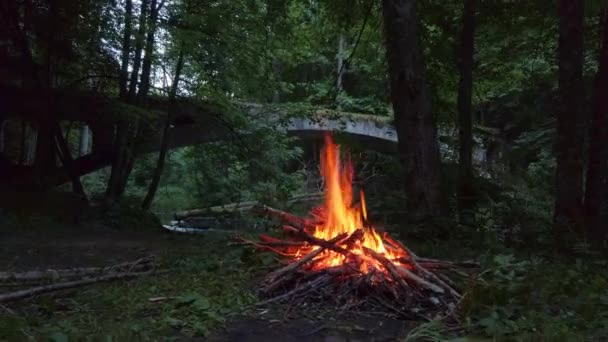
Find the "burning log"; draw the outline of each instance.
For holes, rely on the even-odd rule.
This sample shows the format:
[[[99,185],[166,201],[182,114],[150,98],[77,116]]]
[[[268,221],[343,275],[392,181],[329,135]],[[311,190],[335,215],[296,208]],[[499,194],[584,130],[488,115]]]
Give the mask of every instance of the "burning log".
[[[360,204],[352,207],[352,166],[348,164],[341,168],[339,150],[327,136],[321,160],[322,172],[326,184],[324,205],[311,210],[310,218],[300,217],[284,211],[262,205],[255,207],[256,213],[274,218],[281,222],[288,237],[282,239],[261,235],[259,241],[251,241],[240,238],[240,242],[252,245],[261,250],[270,251],[285,257],[290,261],[287,265],[269,274],[261,287],[260,295],[270,298],[265,303],[301,299],[340,302],[349,307],[368,304],[372,302],[380,304],[391,311],[409,316],[426,317],[420,310],[444,311],[449,316],[462,297],[454,282],[442,272],[447,271],[463,274],[459,269],[475,267],[475,263],[460,263],[419,257],[404,245],[388,236],[378,234],[368,220],[364,194],[360,192]]]

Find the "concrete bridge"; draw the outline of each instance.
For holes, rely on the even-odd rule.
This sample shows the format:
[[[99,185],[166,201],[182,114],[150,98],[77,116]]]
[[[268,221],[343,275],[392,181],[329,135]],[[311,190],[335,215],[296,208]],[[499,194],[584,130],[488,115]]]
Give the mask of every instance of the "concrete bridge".
[[[396,153],[398,140],[397,133],[391,117],[352,113],[329,110],[319,110],[303,115],[286,118],[280,107],[267,107],[257,104],[242,104],[241,106],[254,120],[272,128],[285,131],[288,135],[297,137],[303,140],[321,140],[324,134],[328,132],[344,135],[370,149],[385,153]],[[247,131],[227,132],[222,127],[216,127],[210,130],[196,125],[175,125],[170,130],[170,148],[189,146],[227,139],[229,134],[247,134]],[[443,159],[455,158],[454,143],[457,139],[458,132],[453,127],[445,126],[440,126],[438,130],[440,149]],[[476,165],[481,166],[486,162],[486,149],[483,145],[483,137],[494,134],[486,128],[480,127],[475,127],[473,160]],[[160,137],[153,137],[149,142],[142,146],[141,153],[158,151]]]
[[[74,166],[82,176],[111,164],[112,158],[111,144],[116,116],[116,108],[120,108],[123,112],[130,110],[146,117],[148,129],[138,138],[136,153],[143,154],[158,151],[161,138],[160,134],[168,103],[164,98],[152,99],[146,108],[134,107],[129,108],[118,101],[89,94],[74,96],[67,94],[54,94],[51,99],[38,104],[34,97],[18,93],[12,95],[6,92],[0,95],[0,101],[3,97],[14,106],[8,106],[0,113],[0,117],[20,116],[22,118],[44,110],[50,103],[59,120],[68,120],[83,121],[93,128],[93,151],[74,160]],[[249,116],[255,124],[286,131],[290,135],[305,139],[319,139],[327,132],[340,132],[372,149],[384,152],[393,153],[397,151],[397,135],[392,122],[392,118],[327,110],[319,110],[298,116],[287,117],[285,107],[245,103],[237,103],[235,107]],[[231,139],[241,134],[249,134],[246,127],[241,128],[230,122],[226,109],[199,101],[184,99],[174,109],[174,120],[169,131],[169,149]],[[456,136],[449,128],[443,127],[439,130],[440,149],[444,159],[453,157],[454,153],[448,142]],[[484,148],[477,143],[473,159],[478,164],[483,164],[485,157]],[[20,178],[27,178],[31,168],[22,165],[12,173]],[[65,172],[58,167],[54,172],[58,184],[68,180]],[[475,140],[481,141],[479,134]]]

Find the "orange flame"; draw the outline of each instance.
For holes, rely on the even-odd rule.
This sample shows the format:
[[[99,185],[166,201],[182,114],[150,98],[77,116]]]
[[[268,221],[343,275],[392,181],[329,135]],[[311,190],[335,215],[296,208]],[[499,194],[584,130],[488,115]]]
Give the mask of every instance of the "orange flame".
[[[326,218],[323,223],[316,226],[311,235],[321,239],[329,240],[341,234],[351,235],[358,229],[362,229],[364,233],[363,237],[358,243],[348,246],[353,254],[364,256],[359,266],[361,272],[366,273],[373,268],[379,270],[384,269],[373,258],[365,258],[363,247],[368,248],[384,256],[395,263],[400,264],[399,259],[407,258],[407,252],[399,248],[387,248],[382,238],[367,221],[367,211],[364,193],[360,190],[360,206],[353,206],[352,184],[353,174],[353,167],[349,157],[345,158],[343,166],[341,162],[339,146],[334,143],[330,135],[325,135],[325,145],[321,154],[321,172],[325,182],[325,202],[323,208],[316,208],[317,211],[324,212]],[[313,267],[318,268],[337,266],[345,262],[343,255],[332,251],[326,251],[319,256]]]

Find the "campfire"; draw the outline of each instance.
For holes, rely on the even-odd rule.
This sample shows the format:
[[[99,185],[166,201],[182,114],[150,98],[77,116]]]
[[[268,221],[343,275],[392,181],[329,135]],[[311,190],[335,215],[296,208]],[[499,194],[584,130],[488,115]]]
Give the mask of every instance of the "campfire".
[[[261,295],[270,298],[266,302],[303,300],[310,301],[328,301],[338,302],[346,307],[357,307],[367,304],[378,304],[400,315],[429,318],[428,313],[453,312],[455,306],[462,296],[456,285],[448,276],[449,271],[462,275],[460,268],[475,267],[470,263],[458,263],[419,257],[401,243],[384,234],[380,234],[368,220],[364,191],[352,195],[353,166],[348,156],[342,158],[339,147],[332,140],[327,134],[321,156],[321,171],[324,182],[324,204],[311,210],[309,217],[301,217],[266,206],[258,206],[257,212],[282,221],[286,239],[280,239],[262,234],[257,242],[238,237],[240,241],[265,251],[269,251],[281,256],[286,262],[285,266],[269,274],[260,288]]]

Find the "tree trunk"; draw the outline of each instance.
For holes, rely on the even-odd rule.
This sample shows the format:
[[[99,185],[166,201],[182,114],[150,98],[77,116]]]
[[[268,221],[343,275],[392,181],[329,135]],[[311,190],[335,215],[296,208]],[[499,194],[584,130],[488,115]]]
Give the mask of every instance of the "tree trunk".
[[[183,47],[181,47],[176,67],[174,80],[170,91],[169,98],[170,103],[168,108],[167,117],[164,127],[162,137],[160,150],[156,168],[146,196],[142,204],[143,210],[148,210],[155,196],[164,167],[167,152],[169,143],[169,130],[172,119],[171,113],[173,109],[177,92],[180,77],[183,65],[184,54]]]
[[[116,135],[114,143],[114,158],[112,162],[112,166],[110,176],[106,190],[106,196],[109,200],[114,201],[120,197],[124,191],[123,185],[123,179],[125,170],[128,166],[127,154],[129,133],[129,124],[128,119],[122,119],[116,126]]]
[[[125,9],[125,21],[124,23],[125,27],[123,32],[122,53],[121,68],[119,90],[119,94],[120,98],[125,99],[127,95],[127,90],[128,72],[130,49],[132,30],[131,24],[132,18],[132,0],[126,0]]]
[[[7,122],[6,120],[0,120],[0,153],[4,152],[4,147],[5,133],[5,129]]]
[[[44,120],[40,120],[38,124],[38,133],[33,171],[34,175],[34,185],[38,191],[47,189],[49,185],[47,181],[47,177],[50,170],[54,169],[56,165],[56,146],[54,140],[55,128],[51,120],[46,119]]]
[[[61,160],[65,170],[72,180],[72,184],[73,192],[80,195],[86,199],[86,194],[83,187],[79,176],[77,171],[74,167],[73,163],[73,159],[71,153],[68,143],[64,138],[61,128],[57,122],[55,125],[55,136],[56,144],[59,154]]]
[[[151,69],[152,65],[154,49],[154,36],[156,31],[157,25],[158,14],[164,3],[163,0],[157,7],[157,0],[151,0],[150,9],[149,28],[147,33],[145,49],[145,54],[142,67],[142,71],[140,85],[138,93],[138,97],[142,102],[149,92],[150,86]]]
[[[344,61],[344,49],[345,41],[344,34],[340,33],[338,41],[337,65],[337,78],[336,89],[339,94],[342,91],[343,87]]]
[[[407,195],[407,207],[413,219],[420,220],[441,214],[440,185],[440,163],[436,124],[431,109],[431,100],[428,86],[425,77],[425,66],[418,42],[416,0],[383,0],[383,13],[387,56],[390,79],[391,96],[394,112],[397,133],[399,154],[405,168],[405,180]]]
[[[114,137],[114,125],[104,125],[97,123],[91,123],[89,127],[90,131],[90,134],[92,134],[92,152],[107,151],[112,149]]]
[[[583,102],[583,82],[582,75],[583,53],[583,34],[584,2],[580,0],[560,0],[559,7],[559,42],[558,46],[559,80],[559,94],[560,102],[557,108],[557,135],[556,154],[557,158],[556,181],[556,197],[554,219],[556,237],[561,243],[569,239],[564,235],[572,228],[579,230],[581,226],[581,214],[583,194],[583,141],[584,137]]]
[[[20,138],[19,158],[18,165],[25,165],[26,156],[27,152],[26,149],[27,145],[27,124],[24,120],[20,120],[21,131]]]
[[[38,135],[38,131],[34,126],[30,125],[26,122],[25,128],[26,136],[25,154],[24,165],[29,165],[33,164],[36,156],[36,151]]]
[[[80,157],[85,155],[88,154],[89,150],[89,144],[90,138],[89,129],[87,125],[83,124],[80,129],[79,150],[79,155]]]
[[[473,145],[472,128],[472,86],[474,54],[475,14],[476,7],[475,0],[464,0],[463,17],[462,19],[463,23],[461,35],[460,68],[460,77],[458,94],[459,132],[460,145],[459,146],[459,171],[460,181],[458,195],[459,215],[461,223],[467,224],[471,224],[471,211],[474,199],[473,187],[472,150]]]
[[[603,11],[603,40],[600,52],[598,71],[595,80],[594,99],[590,130],[589,153],[585,201],[585,214],[587,230],[593,241],[599,244],[603,243],[607,237],[608,209],[608,95],[608,8]]]
[[[272,70],[276,81],[275,86],[275,88],[273,92],[272,103],[275,104],[279,103],[281,100],[280,89],[281,81],[280,83],[281,77],[281,64],[277,57],[274,57],[272,63]]]
[[[148,0],[142,0],[140,13],[139,20],[139,26],[137,34],[134,54],[133,67],[131,74],[129,86],[129,92],[128,97],[130,101],[135,97],[137,86],[137,81],[139,76],[139,72],[141,65],[141,59],[143,48],[145,32],[146,32],[146,25],[148,4]]]
[[[137,134],[138,128],[137,117],[133,122],[127,118],[123,118],[116,126],[116,134],[114,142],[114,157],[110,177],[106,191],[106,198],[112,201],[117,200],[125,191],[130,173],[134,163],[134,155],[133,150],[134,140]],[[139,19],[139,25],[138,32],[136,37],[135,52],[129,86],[129,90],[127,98],[127,102],[132,103],[135,99],[138,78],[142,60],[141,59],[146,31],[146,24],[149,7],[148,0],[142,0]]]

